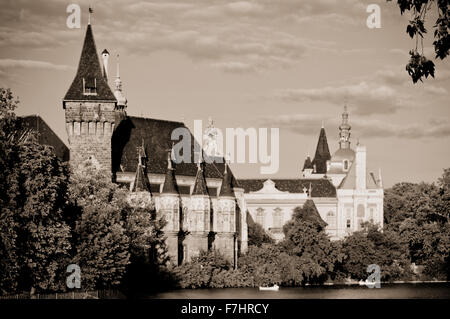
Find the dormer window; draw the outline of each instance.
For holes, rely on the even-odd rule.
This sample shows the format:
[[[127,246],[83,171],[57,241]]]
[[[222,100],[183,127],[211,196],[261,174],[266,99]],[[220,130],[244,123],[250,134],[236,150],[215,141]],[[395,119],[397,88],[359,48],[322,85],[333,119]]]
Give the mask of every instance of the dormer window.
[[[83,95],[97,95],[97,89],[96,82],[96,78],[88,78],[87,81],[84,77],[83,80]]]

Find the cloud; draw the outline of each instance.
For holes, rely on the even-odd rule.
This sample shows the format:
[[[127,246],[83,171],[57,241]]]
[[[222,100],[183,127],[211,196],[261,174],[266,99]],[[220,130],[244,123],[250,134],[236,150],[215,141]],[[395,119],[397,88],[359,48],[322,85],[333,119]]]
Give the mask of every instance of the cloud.
[[[426,122],[419,124],[396,124],[385,121],[361,118],[362,117],[352,117],[350,120],[351,130],[354,136],[369,138],[394,138],[411,139],[434,138],[443,138],[450,137],[450,123],[446,120],[433,118]],[[277,127],[281,129],[285,129],[298,134],[310,136],[316,136],[320,124],[323,119],[326,129],[331,127],[336,128],[340,125],[340,119],[336,118],[332,118],[328,115],[320,115],[308,116],[301,114],[292,114],[288,115],[283,115],[259,118],[261,126],[272,127]]]
[[[61,71],[70,70],[74,68],[66,65],[62,65],[54,64],[50,62],[42,61],[28,60],[6,59],[0,59],[0,68],[30,68],[39,69],[56,70]]]
[[[397,91],[390,87],[385,85],[380,85],[369,83],[362,81],[357,84],[338,86],[327,86],[318,88],[306,89],[279,89],[272,93],[272,98],[278,99],[287,102],[326,102],[335,105],[342,106],[347,100],[353,113],[360,115],[368,115],[376,113],[382,113],[387,114],[394,113],[408,105],[408,98],[404,96],[400,96]]]

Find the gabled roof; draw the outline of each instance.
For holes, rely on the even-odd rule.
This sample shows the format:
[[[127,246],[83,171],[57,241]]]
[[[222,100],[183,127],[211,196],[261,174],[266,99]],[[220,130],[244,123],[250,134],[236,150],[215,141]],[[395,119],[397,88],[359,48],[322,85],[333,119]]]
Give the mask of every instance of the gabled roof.
[[[146,165],[147,173],[154,174],[167,174],[167,151],[172,148],[172,142],[171,135],[174,129],[183,127],[187,129],[183,123],[149,118],[135,117],[129,116],[122,120],[114,131],[112,139],[112,172],[132,172],[136,171],[137,164],[136,159],[136,150],[141,144],[142,139],[146,141],[145,151],[149,158]],[[196,141],[191,133],[191,163],[173,163],[174,172],[176,176],[180,175],[185,176],[197,176],[197,166],[194,155],[195,145]],[[224,169],[225,161],[222,157],[222,163],[210,163],[207,159],[203,166],[203,170],[206,178],[213,178],[222,179]],[[238,183],[230,170],[232,187],[239,187]]]
[[[87,28],[82,51],[76,75],[72,83],[63,100],[64,101],[116,101],[116,99],[103,75],[98,56],[91,25],[88,25]],[[84,95],[83,92],[84,89],[83,84],[83,80],[91,86],[95,84],[97,93],[96,95]]]
[[[321,174],[326,173],[327,167],[326,162],[331,159],[331,155],[329,149],[326,136],[325,129],[322,127],[320,131],[319,139],[317,145],[315,155],[311,165],[316,166],[316,173]]]
[[[197,172],[193,190],[192,195],[208,195],[208,191],[205,178],[203,173],[202,164],[199,164],[199,166]]]
[[[292,193],[304,193],[304,189],[308,191],[311,184],[311,197],[336,197],[336,189],[331,182],[331,181],[325,178],[320,179],[271,179],[275,184],[275,188],[281,191],[286,191]],[[263,188],[263,183],[268,179],[239,179],[239,184],[243,188],[245,193],[257,191]]]
[[[19,128],[21,133],[27,131],[35,135],[37,142],[42,145],[48,145],[53,147],[55,153],[60,160],[64,161],[68,161],[70,153],[69,149],[66,145],[54,132],[47,124],[39,115],[30,115],[28,116],[18,117],[17,119]]]

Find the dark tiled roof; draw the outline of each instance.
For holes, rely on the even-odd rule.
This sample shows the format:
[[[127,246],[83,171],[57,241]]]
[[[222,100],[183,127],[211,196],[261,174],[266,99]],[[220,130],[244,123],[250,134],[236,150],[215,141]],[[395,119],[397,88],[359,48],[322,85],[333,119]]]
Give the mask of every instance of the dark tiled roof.
[[[308,191],[311,184],[312,193],[311,197],[336,197],[336,190],[330,180],[324,178],[322,179],[270,179],[275,183],[275,187],[281,191],[287,191],[291,193],[304,193],[303,189],[306,188]],[[257,191],[263,188],[263,183],[268,179],[239,179],[239,183],[244,189],[245,193]]]
[[[53,131],[41,117],[37,115],[31,115],[17,118],[19,128],[23,130],[30,130],[37,133],[37,140],[39,144],[52,146],[56,155],[57,155],[60,160],[64,161],[68,161],[70,152],[68,147],[66,145]]]
[[[159,174],[166,174],[167,170],[167,151],[172,148],[171,134],[174,129],[182,127],[186,128],[183,123],[171,121],[129,116],[122,120],[113,133],[112,142],[112,169],[113,173],[122,171],[127,172],[132,172],[136,171],[137,163],[136,159],[137,153],[137,149],[141,144],[144,139],[145,151],[148,157],[146,169],[148,173]],[[174,164],[175,175],[196,176],[197,172],[197,165],[194,160],[194,143],[196,143],[191,133],[191,163],[183,163]],[[222,163],[204,163],[203,168],[205,177],[221,179],[224,171],[224,161],[222,157]],[[239,187],[238,183],[231,172],[232,187]]]
[[[204,164],[201,164],[197,171],[195,182],[193,189],[192,195],[208,195],[208,191],[205,178],[203,172],[202,165]]]
[[[331,159],[331,157],[328,145],[325,130],[322,126],[320,133],[319,138],[314,158],[312,162],[313,167],[315,164],[316,168],[316,173],[321,174],[326,173],[327,167],[326,162]]]
[[[92,31],[91,25],[88,25],[87,28],[82,51],[77,72],[75,77],[63,100],[66,101],[77,101],[81,100],[86,101],[117,101],[102,73],[102,72]],[[95,82],[97,94],[95,95],[83,95],[83,78],[91,87]]]
[[[228,165],[227,165],[224,173],[221,187],[219,196],[223,196],[234,197],[234,193],[232,187],[229,171]]]

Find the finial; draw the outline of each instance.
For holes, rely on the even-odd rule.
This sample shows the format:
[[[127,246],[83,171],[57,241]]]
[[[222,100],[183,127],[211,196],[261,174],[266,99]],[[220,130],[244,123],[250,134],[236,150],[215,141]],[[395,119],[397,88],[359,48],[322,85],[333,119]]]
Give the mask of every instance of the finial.
[[[324,120],[322,120],[321,127],[322,128],[324,128]]]
[[[90,4],[89,6],[89,10],[88,21],[88,25],[92,24],[91,23],[91,15],[93,12],[93,10]]]
[[[168,169],[171,170],[173,169],[172,164],[171,154],[172,150],[169,150],[167,155]]]
[[[210,128],[214,127],[214,123],[212,118],[210,115],[208,118],[208,128]]]

